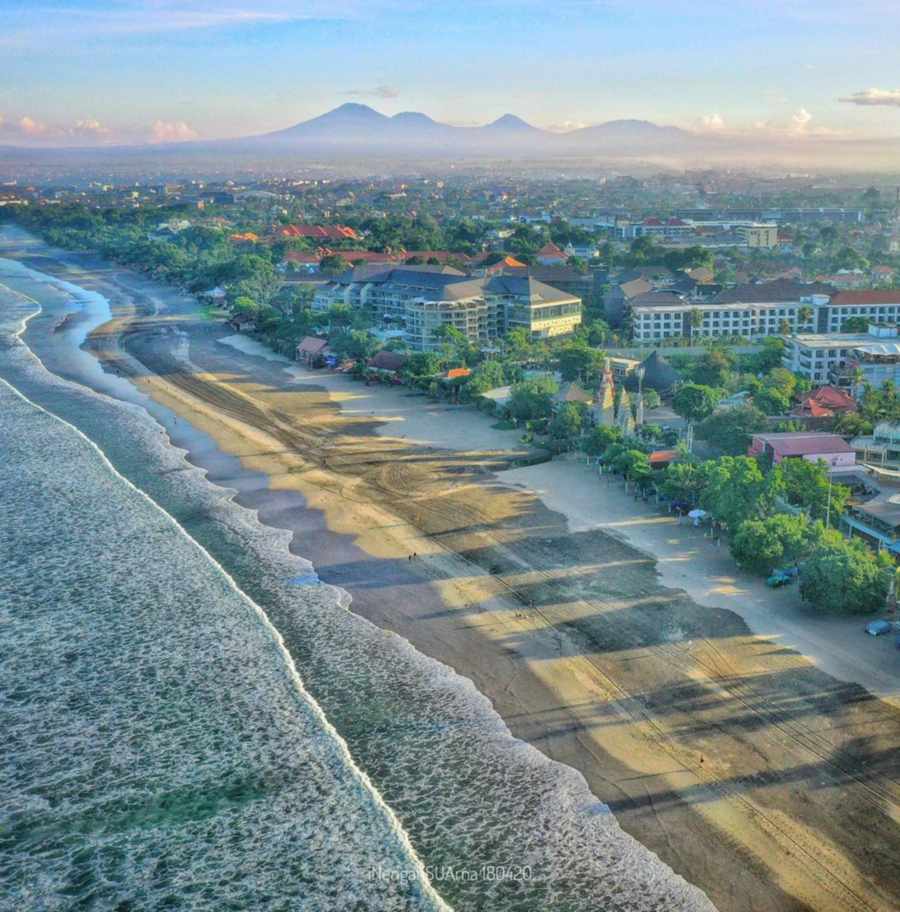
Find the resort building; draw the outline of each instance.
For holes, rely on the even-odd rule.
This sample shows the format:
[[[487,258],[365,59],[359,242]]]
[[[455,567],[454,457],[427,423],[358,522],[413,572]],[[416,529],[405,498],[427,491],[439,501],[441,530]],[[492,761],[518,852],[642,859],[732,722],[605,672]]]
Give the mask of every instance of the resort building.
[[[900,382],[900,340],[897,326],[870,324],[868,333],[803,334],[786,337],[783,358],[783,366],[816,384],[830,383],[857,391],[866,384],[880,387],[885,381]]]
[[[790,333],[807,327],[811,331],[815,328],[818,310],[829,305],[830,286],[784,280],[771,282],[744,285],[721,292],[710,300],[674,290],[663,290],[636,295],[626,304],[632,316],[633,336],[637,342],[658,342],[672,337],[709,338],[736,336],[751,338]]]
[[[313,301],[314,309],[326,310],[337,303],[368,311],[375,320],[403,329],[405,339],[412,348],[422,351],[436,350],[443,343],[438,330],[447,325],[454,327],[475,346],[486,346],[515,327],[525,328],[533,340],[571,334],[581,322],[582,301],[579,297],[541,282],[527,275],[500,275],[472,277],[450,267],[406,266],[385,269],[362,266],[349,271],[318,290]]]
[[[832,333],[840,332],[847,319],[851,317],[863,317],[874,322],[897,323],[900,319],[900,290],[869,290],[865,291],[842,291],[833,295],[817,316],[816,331]]]

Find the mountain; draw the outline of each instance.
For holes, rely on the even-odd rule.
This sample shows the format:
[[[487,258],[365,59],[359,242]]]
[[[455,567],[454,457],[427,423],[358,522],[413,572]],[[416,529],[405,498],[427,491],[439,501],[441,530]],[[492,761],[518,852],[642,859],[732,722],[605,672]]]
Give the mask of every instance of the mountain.
[[[564,153],[604,155],[611,152],[650,155],[688,143],[693,135],[673,127],[662,127],[646,121],[621,120],[560,134],[537,128],[510,112],[483,126],[460,127],[438,122],[421,112],[407,111],[389,117],[363,104],[347,103],[319,116],[275,132],[217,143],[221,146],[262,150],[267,145],[290,146],[295,153],[340,155],[397,154],[407,157],[439,150],[448,154],[490,154],[518,157]]]
[[[511,161],[577,161],[580,166],[651,163],[680,167],[762,164],[786,164],[792,167],[838,166],[859,169],[868,164],[881,170],[898,159],[897,140],[855,140],[707,135],[637,119],[614,120],[562,133],[539,129],[510,112],[483,126],[456,126],[436,121],[422,112],[408,111],[388,116],[364,104],[350,102],[310,119],[277,131],[233,139],[133,146],[64,148],[0,147],[0,158],[6,161],[59,162],[107,167],[116,162],[173,167],[175,163],[214,163],[224,165],[252,162],[253,166],[311,161],[368,167],[376,161],[381,169],[395,162],[404,167],[415,161],[469,161],[477,159],[499,159]]]
[[[478,129],[486,131],[525,135],[530,134],[542,134],[546,132],[529,124],[517,116],[512,114],[507,113],[490,123]]]

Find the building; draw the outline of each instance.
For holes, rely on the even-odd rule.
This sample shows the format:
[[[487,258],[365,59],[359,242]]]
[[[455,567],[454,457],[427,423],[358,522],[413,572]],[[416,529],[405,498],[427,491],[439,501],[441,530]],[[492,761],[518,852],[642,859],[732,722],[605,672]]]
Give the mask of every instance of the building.
[[[827,304],[822,307],[817,315],[816,331],[832,333],[840,332],[846,320],[852,317],[862,317],[872,321],[892,323],[900,322],[900,290],[885,290],[841,291],[831,296]]]
[[[854,398],[846,391],[831,385],[825,385],[812,390],[791,410],[791,415],[811,419],[826,419],[857,410],[857,404]]]
[[[824,461],[831,470],[851,468],[855,465],[855,452],[843,438],[835,434],[820,432],[754,433],[748,452],[748,456],[764,456],[776,465],[787,459],[802,458],[812,462]]]
[[[865,463],[876,463],[880,465],[896,465],[900,460],[900,424],[886,421],[877,423],[871,435],[856,437],[851,441],[851,445],[856,452],[858,459]]]
[[[295,238],[307,238],[319,241],[328,241],[359,240],[360,236],[354,229],[341,225],[328,225],[324,226],[305,224],[283,226],[276,230],[275,235],[278,239],[287,240]]]
[[[298,345],[296,351],[297,360],[305,364],[312,366],[318,361],[324,358],[328,351],[328,340],[315,337],[304,337]]]
[[[841,517],[841,522],[847,529],[851,536],[854,532],[860,534],[879,549],[884,548],[895,554],[900,553],[900,495],[894,494],[889,496],[878,497],[864,503],[850,506]]]
[[[550,241],[541,248],[535,255],[536,262],[546,266],[555,265],[562,265],[566,263],[567,259],[566,253],[554,243]]]
[[[900,382],[900,340],[897,326],[870,324],[868,333],[801,334],[786,337],[783,358],[783,366],[816,384],[832,384],[855,391],[867,384],[880,387],[885,381]]]
[[[528,275],[506,274],[473,277],[451,267],[421,266],[401,266],[390,268],[362,266],[348,271],[318,290],[313,300],[314,309],[326,310],[337,303],[368,311],[372,317],[404,330],[404,340],[417,351],[436,350],[442,343],[439,330],[447,324],[459,331],[474,345],[484,347],[513,328],[524,328],[534,340],[569,334],[581,323],[582,302],[579,297],[541,282]]]
[[[692,293],[685,293],[673,290],[639,294],[632,297],[625,303],[632,316],[633,338],[638,342],[655,342],[677,337],[708,338],[736,336],[751,338],[794,333],[802,329],[814,330],[821,309],[828,309],[831,287],[813,283],[801,283],[789,280],[741,285],[719,293],[711,299]]]
[[[696,231],[695,225],[676,217],[663,220],[655,217],[649,217],[640,222],[621,221],[615,227],[615,233],[620,239],[630,240],[642,237],[649,237],[659,240],[677,240],[692,237]]]
[[[774,223],[755,223],[746,225],[737,225],[736,232],[743,244],[750,248],[761,248],[770,249],[778,246],[778,226]]]

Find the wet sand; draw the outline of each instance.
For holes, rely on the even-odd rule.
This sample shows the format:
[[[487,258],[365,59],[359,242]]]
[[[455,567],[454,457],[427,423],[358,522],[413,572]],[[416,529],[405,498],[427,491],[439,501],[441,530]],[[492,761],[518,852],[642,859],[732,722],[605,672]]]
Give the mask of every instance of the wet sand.
[[[157,289],[158,318],[135,318],[132,277],[114,270],[97,280],[120,300],[118,320],[95,333],[90,344],[106,365],[130,376],[139,388],[211,437],[222,452],[238,457],[245,483],[235,477],[235,462],[198,451],[191,456],[217,479],[240,489],[240,501],[259,510],[262,521],[294,532],[293,550],[314,562],[321,578],[350,591],[353,609],[472,679],[516,734],[583,773],[595,794],[610,806],[623,827],[726,910],[888,910],[900,905],[900,875],[894,862],[900,839],[900,713],[858,686],[838,682],[780,644],[754,635],[734,613],[694,602],[683,591],[662,586],[653,559],[602,528],[574,531],[531,490],[498,483],[497,473],[530,456],[508,432],[492,431],[489,420],[475,411],[439,407],[395,389],[325,389],[274,361],[239,352],[219,341],[228,332],[188,314],[183,297]],[[454,450],[441,432],[430,433],[445,448],[427,447],[429,428],[453,428]],[[603,511],[602,487],[598,487],[596,510]]]

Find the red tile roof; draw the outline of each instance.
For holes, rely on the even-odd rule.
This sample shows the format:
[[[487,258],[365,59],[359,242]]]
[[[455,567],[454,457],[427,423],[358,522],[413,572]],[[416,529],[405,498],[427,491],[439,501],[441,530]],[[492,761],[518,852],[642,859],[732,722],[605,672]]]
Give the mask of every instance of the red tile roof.
[[[278,235],[285,238],[302,237],[331,240],[342,240],[346,239],[357,240],[360,236],[350,227],[339,225],[333,225],[321,226],[306,224],[284,226],[277,231]]]
[[[831,297],[831,304],[837,306],[877,304],[900,304],[900,290],[866,290],[862,291],[843,291]]]
[[[674,461],[678,458],[679,454],[678,450],[674,449],[669,449],[665,450],[652,451],[648,456],[648,460],[651,466],[668,464]]]
[[[550,241],[537,251],[536,257],[558,257],[563,259],[567,258],[565,254],[554,242]]]

